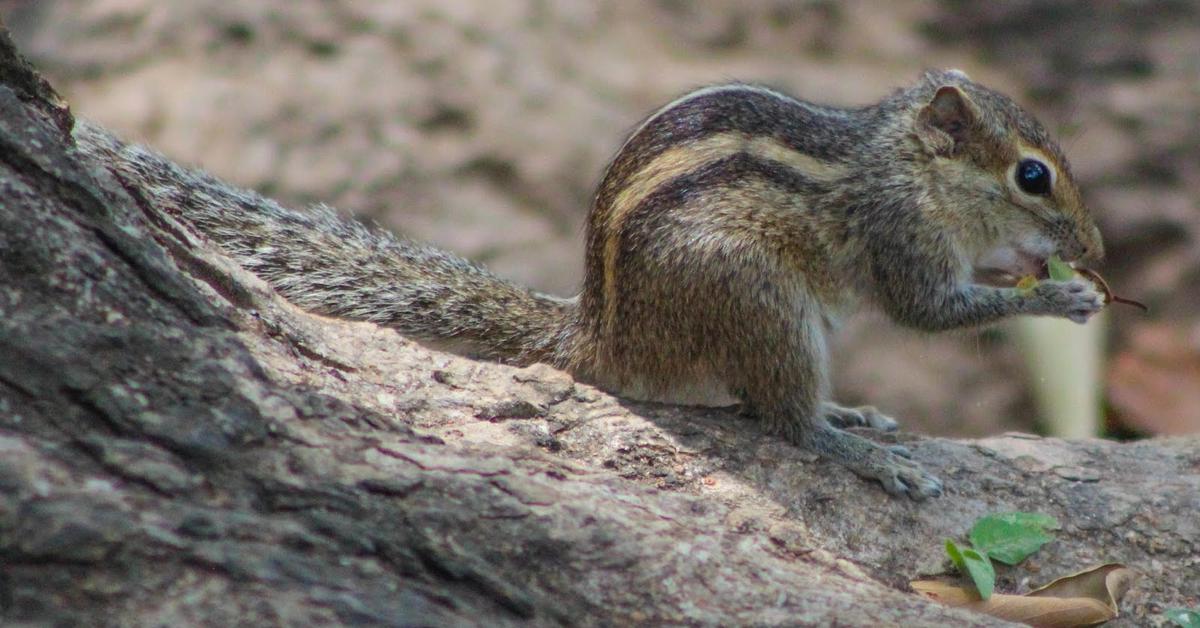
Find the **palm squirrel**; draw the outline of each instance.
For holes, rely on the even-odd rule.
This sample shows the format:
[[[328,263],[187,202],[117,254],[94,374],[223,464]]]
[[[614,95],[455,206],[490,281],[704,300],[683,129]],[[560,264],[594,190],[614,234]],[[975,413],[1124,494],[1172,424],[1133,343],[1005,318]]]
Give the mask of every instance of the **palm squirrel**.
[[[870,107],[838,108],[811,104],[763,87],[745,84],[716,85],[688,93],[653,113],[634,130],[606,169],[587,220],[585,280],[581,294],[569,299],[549,296],[512,284],[457,256],[349,221],[323,206],[302,213],[179,167],[141,147],[89,138],[117,175],[137,180],[150,199],[174,211],[294,303],[319,313],[386,325],[417,339],[447,342],[473,357],[515,364],[548,363],[624,397],[668,402],[714,404],[739,401],[771,431],[881,483],[888,492],[922,499],[941,494],[943,484],[912,461],[902,447],[884,447],[841,428],[855,426],[894,429],[896,422],[872,408],[846,408],[829,400],[827,329],[862,303],[876,306],[901,325],[931,331],[982,325],[1016,314],[1060,316],[1082,323],[1103,307],[1102,296],[1086,279],[1044,280],[1031,289],[1014,287],[1017,276],[1044,276],[1047,257],[1093,261],[1102,255],[1101,236],[1082,200],[1062,151],[1035,119],[1007,97],[973,82],[960,71],[931,71]]]

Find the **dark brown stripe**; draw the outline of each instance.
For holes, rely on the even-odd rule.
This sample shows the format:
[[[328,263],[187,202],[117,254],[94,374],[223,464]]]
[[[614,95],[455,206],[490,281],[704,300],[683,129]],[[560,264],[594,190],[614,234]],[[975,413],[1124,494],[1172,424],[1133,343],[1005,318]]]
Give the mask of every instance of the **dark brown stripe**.
[[[844,160],[861,142],[865,127],[860,119],[868,110],[842,110],[830,108],[809,108],[789,99],[747,88],[722,90],[688,99],[652,119],[633,136],[612,162],[599,188],[596,200],[596,208],[606,208],[628,179],[661,153],[677,145],[718,133],[734,131],[750,135],[769,136],[792,149],[826,161]]]
[[[791,193],[810,197],[827,191],[831,183],[806,177],[804,173],[779,162],[744,153],[739,153],[716,160],[666,183],[650,194],[628,213],[620,226],[622,240],[629,233],[646,233],[640,225],[657,214],[685,205],[691,201],[710,194],[713,189],[735,186],[740,182],[756,178]]]

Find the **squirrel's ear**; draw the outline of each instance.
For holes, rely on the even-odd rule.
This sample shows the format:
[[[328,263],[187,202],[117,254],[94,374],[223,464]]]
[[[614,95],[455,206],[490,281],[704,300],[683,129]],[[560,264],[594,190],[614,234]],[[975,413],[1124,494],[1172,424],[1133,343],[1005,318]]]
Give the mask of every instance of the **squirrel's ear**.
[[[978,113],[975,105],[959,87],[951,85],[944,85],[939,88],[930,102],[921,109],[917,116],[916,123],[918,136],[937,153],[950,152],[968,141],[978,119]]]

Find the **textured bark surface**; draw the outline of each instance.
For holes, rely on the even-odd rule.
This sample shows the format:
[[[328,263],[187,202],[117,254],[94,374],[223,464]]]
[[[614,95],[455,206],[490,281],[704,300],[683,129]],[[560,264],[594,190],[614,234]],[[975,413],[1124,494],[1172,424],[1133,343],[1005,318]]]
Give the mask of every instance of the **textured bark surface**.
[[[1122,444],[1098,441],[1068,442],[1015,435],[970,442],[897,436],[948,483],[949,495],[923,505],[887,497],[879,488],[769,436],[735,412],[623,402],[541,366],[522,370],[475,362],[421,348],[386,329],[319,318],[293,308],[139,194],[137,180],[120,179],[75,148],[70,113],[4,41],[0,56],[0,602],[2,622],[209,625],[299,623],[462,624],[778,623],[860,625],[996,625],[994,620],[938,607],[906,592],[907,579],[943,570],[941,539],[961,536],[982,513],[1014,509],[1048,512],[1065,524],[1057,539],[1020,567],[1001,570],[1001,587],[1017,591],[1099,562],[1122,561],[1144,574],[1126,599],[1118,625],[1152,624],[1160,607],[1195,604],[1200,594],[1200,439],[1195,437]]]

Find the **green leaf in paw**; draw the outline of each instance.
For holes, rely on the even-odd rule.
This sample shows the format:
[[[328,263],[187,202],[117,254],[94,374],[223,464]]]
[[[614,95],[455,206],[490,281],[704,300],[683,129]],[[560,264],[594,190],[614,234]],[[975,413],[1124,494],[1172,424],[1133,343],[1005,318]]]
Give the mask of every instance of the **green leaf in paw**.
[[[1056,281],[1067,281],[1071,279],[1075,276],[1075,271],[1071,266],[1056,255],[1052,255],[1047,260],[1047,267],[1050,278]]]

